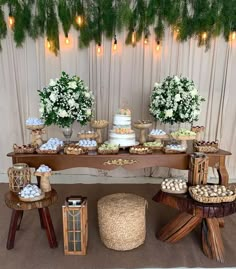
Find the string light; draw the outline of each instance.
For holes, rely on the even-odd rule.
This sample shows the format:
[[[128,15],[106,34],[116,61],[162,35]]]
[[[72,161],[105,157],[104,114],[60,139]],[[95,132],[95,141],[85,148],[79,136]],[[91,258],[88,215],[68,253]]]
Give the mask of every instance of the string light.
[[[235,40],[236,38],[236,32],[234,32],[236,31],[232,32],[231,37],[232,40]]]
[[[48,49],[51,49],[51,43],[48,39],[47,44]]]
[[[101,43],[99,42],[97,46],[97,54],[100,55],[101,53]]]
[[[68,36],[68,34],[66,34],[65,39],[65,44],[68,45],[70,44],[70,40]]]
[[[78,15],[76,18],[76,23],[79,25],[77,26],[82,26],[83,22],[83,20],[82,16]]]
[[[147,45],[148,43],[148,35],[146,33],[144,40],[144,44]]]
[[[114,37],[113,50],[116,51],[117,49],[117,41],[116,34]]]
[[[161,41],[157,40],[156,51],[159,51],[160,49],[160,42]]]
[[[133,30],[131,40],[133,47],[135,45],[136,41],[136,32],[137,31]]]
[[[205,41],[207,37],[207,33],[205,31],[202,35],[202,39]]]
[[[13,28],[13,27],[15,23],[15,19],[10,13],[9,15],[8,20],[9,23],[9,27],[12,28]]]

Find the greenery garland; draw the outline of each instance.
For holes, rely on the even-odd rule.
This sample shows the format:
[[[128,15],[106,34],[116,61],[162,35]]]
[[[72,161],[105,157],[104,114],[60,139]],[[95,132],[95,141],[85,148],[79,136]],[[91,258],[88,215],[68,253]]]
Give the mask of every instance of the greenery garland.
[[[222,34],[228,42],[231,32],[236,31],[236,0],[147,0],[0,0],[0,50],[1,48],[1,40],[5,38],[7,33],[7,28],[6,24],[9,14],[13,16],[15,20],[12,29],[16,46],[22,46],[27,34],[34,39],[45,35],[50,43],[50,48],[56,55],[59,49],[59,20],[61,23],[65,35],[67,37],[72,26],[80,32],[79,39],[79,47],[87,47],[91,41],[95,41],[97,44],[101,43],[102,34],[109,38],[113,38],[116,34],[124,29],[128,29],[128,34],[126,40],[127,45],[132,43],[132,35],[135,30],[137,43],[143,36],[147,38],[150,34],[150,28],[154,29],[157,42],[163,38],[165,27],[169,26],[179,31],[177,37],[179,41],[184,41],[192,37],[197,37],[200,45],[204,45],[209,46],[211,38]],[[78,25],[76,22],[76,16],[81,16],[84,24]],[[202,38],[204,32],[207,34]]]

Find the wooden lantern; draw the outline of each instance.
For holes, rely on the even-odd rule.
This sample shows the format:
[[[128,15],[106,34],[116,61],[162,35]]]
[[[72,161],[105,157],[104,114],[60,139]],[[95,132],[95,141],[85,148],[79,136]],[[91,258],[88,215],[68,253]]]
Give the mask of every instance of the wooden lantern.
[[[65,255],[86,255],[87,248],[88,234],[87,206],[87,197],[76,196],[78,197],[68,197],[64,206],[62,206],[63,222],[64,249]]]
[[[208,170],[209,159],[206,154],[202,153],[195,153],[191,154],[189,166],[189,176],[188,181],[190,185],[196,185],[207,184]]]
[[[18,192],[25,186],[31,182],[31,173],[30,169],[26,163],[17,163],[8,169],[9,185],[9,189],[13,192]]]

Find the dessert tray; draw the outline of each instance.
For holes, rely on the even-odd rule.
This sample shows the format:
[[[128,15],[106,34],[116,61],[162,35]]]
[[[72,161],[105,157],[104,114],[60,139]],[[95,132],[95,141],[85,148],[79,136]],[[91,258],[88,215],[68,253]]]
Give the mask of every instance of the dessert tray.
[[[86,154],[88,150],[85,148],[75,144],[71,144],[67,145],[64,149],[64,153],[66,154],[79,155]]]
[[[21,201],[28,202],[37,201],[41,200],[45,197],[45,193],[40,190],[37,185],[29,184],[28,184],[20,191],[18,196]]]
[[[129,153],[134,154],[150,154],[152,153],[152,149],[148,148],[150,147],[142,146],[132,146],[131,148],[130,146]]]
[[[128,148],[139,145],[140,144],[137,140],[134,144],[127,144],[119,145],[120,150],[121,149]],[[108,141],[103,142],[106,144],[107,144],[111,143]]]
[[[44,128],[46,126],[43,124],[39,124],[41,125],[26,125],[26,128],[30,130],[39,130]]]
[[[232,190],[228,188],[223,185],[195,185],[197,186],[193,186],[189,187],[189,192],[192,198],[197,201],[203,203],[214,203],[231,202],[235,200],[236,196],[235,190]]]
[[[187,192],[188,188],[187,189],[187,184],[186,180],[182,179],[172,178],[166,178],[161,184],[161,190],[164,192],[176,194],[182,194]]]
[[[48,149],[47,150],[45,149],[41,150],[43,149],[37,148],[36,151],[39,155],[40,154],[56,154],[60,151],[61,147],[58,147],[58,148],[54,150]]]
[[[110,144],[106,143],[108,144],[102,144],[98,149],[98,153],[101,154],[118,154],[119,150],[119,145],[114,144]]]
[[[96,139],[98,136],[99,135],[95,132],[87,132],[83,133],[78,133],[78,135],[76,135],[80,138],[78,139]]]
[[[143,145],[150,148],[150,149],[155,150],[161,150],[163,147],[164,146],[163,143],[155,141],[153,142],[145,142]]]
[[[15,145],[14,143],[13,148],[14,153],[23,154],[21,153],[26,153],[30,154],[31,152],[31,154],[35,152],[36,150],[36,148],[30,144],[26,145],[18,146],[16,143]]]
[[[215,153],[219,150],[218,145],[218,141],[207,142],[203,141],[195,141],[194,144],[194,150],[198,152],[211,153]]]
[[[163,152],[168,154],[172,154],[185,153],[186,152],[186,148],[180,149],[169,148],[167,145],[166,147],[162,148]]]
[[[149,120],[139,120],[135,122],[134,121],[133,125],[135,128],[140,129],[147,129],[151,127],[152,126],[152,122]]]
[[[108,126],[109,122],[106,120],[95,120],[91,121],[91,127],[97,129],[102,129]]]

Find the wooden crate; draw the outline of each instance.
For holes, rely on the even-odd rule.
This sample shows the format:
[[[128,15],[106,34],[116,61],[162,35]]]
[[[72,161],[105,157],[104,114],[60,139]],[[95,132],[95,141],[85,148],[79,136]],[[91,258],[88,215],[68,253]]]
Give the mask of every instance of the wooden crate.
[[[67,201],[63,207],[62,205],[63,223],[64,248],[64,255],[86,255],[87,250],[88,232],[88,228],[87,205],[87,198],[84,197],[80,205],[69,205]]]

